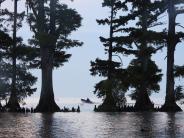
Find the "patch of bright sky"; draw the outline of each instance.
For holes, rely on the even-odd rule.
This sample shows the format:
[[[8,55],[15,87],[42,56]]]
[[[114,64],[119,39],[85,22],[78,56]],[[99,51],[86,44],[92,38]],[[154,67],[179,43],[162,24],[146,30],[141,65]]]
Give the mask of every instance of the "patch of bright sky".
[[[56,70],[54,70],[54,74],[53,79],[55,95],[56,99],[60,99],[60,97],[69,97],[73,98],[88,97],[95,97],[93,93],[94,85],[102,79],[98,77],[92,77],[89,72],[90,66],[90,61],[95,60],[97,57],[102,58],[106,58],[106,56],[102,45],[99,40],[99,36],[108,36],[109,30],[107,26],[100,26],[96,23],[96,19],[106,18],[109,14],[109,9],[101,7],[102,0],[75,0],[72,2],[69,0],[62,0],[61,2],[68,4],[69,7],[74,8],[80,13],[83,18],[82,27],[77,31],[73,33],[71,37],[80,41],[84,42],[83,47],[79,48],[74,48],[68,51],[72,56],[69,62],[62,67]],[[166,59],[165,61],[166,53],[166,48],[162,51],[158,52],[158,54],[154,55],[153,58],[158,66],[162,69],[164,74],[166,71]],[[183,56],[184,44],[182,43],[178,45],[176,50],[175,63],[178,65],[183,65],[184,63]],[[163,101],[165,96],[165,75],[164,75],[163,80],[161,83],[161,89],[160,93],[152,95],[152,99],[157,102]],[[33,74],[38,77],[38,81],[36,85],[38,89],[36,93],[32,96],[37,98],[40,94],[41,79],[41,75],[40,70],[32,70]],[[26,40],[31,37],[31,33],[28,26],[24,26],[23,30],[20,30],[18,34],[24,37],[25,41]],[[128,64],[131,58],[129,57],[123,57],[124,66]],[[184,23],[184,15],[180,15],[177,19],[177,22]],[[12,1],[8,0],[4,6],[8,8],[12,8]],[[18,7],[20,11],[26,7],[22,4]],[[167,16],[163,18],[167,24]],[[182,28],[176,28],[180,31],[184,31]],[[176,82],[179,83],[179,81]]]

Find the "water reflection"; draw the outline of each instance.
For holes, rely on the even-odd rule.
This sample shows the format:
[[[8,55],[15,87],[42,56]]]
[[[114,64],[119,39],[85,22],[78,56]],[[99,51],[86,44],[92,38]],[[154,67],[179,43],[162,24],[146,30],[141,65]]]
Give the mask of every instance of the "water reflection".
[[[0,114],[0,137],[3,138],[25,138],[23,137],[31,138],[35,136],[36,131],[36,127],[33,119],[32,116],[22,114],[10,113],[2,113],[4,114]]]
[[[41,137],[46,138],[50,138],[54,137],[54,133],[53,132],[54,128],[53,119],[53,114],[40,114],[40,125],[38,124],[39,127],[38,132]]]
[[[184,122],[183,113],[176,113],[178,114],[172,113],[168,113],[167,116],[167,121],[166,128],[165,132],[166,130],[166,135],[171,138],[176,137],[184,137],[184,133],[183,135],[184,129],[184,125],[183,127],[184,123],[183,125]]]
[[[154,133],[153,133],[155,130],[154,126],[154,122],[153,122],[155,118],[154,119],[155,114],[151,113],[139,113],[139,114],[137,113],[135,118],[139,118],[139,120],[136,126],[137,127],[133,129],[138,130],[136,133],[136,135],[140,136],[141,137],[154,137]]]
[[[184,137],[184,113],[138,113],[102,113],[84,112],[82,113],[66,113],[44,114],[26,114],[28,115],[20,114],[0,113],[0,137],[7,138],[69,138],[111,138],[133,137],[140,138],[147,137],[145,138],[154,137],[158,137],[160,138],[165,137],[169,138],[180,137]]]
[[[175,114],[173,113],[168,113],[167,116],[167,126],[165,130],[167,135],[171,137],[175,137],[177,133],[175,132],[177,132],[176,128],[175,124],[176,126],[175,121]]]

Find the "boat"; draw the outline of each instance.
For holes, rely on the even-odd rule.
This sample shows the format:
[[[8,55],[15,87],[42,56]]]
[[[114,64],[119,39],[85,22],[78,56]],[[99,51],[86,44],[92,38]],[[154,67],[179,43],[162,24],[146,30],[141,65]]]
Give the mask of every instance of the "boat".
[[[88,98],[86,99],[82,99],[80,100],[84,103],[90,104],[93,104],[95,102],[93,102]]]

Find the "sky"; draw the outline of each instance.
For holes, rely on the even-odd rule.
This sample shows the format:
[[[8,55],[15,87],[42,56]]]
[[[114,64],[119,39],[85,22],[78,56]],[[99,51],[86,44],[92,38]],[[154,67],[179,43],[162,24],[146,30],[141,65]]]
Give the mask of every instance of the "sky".
[[[84,42],[84,46],[77,48],[73,48],[67,51],[72,54],[72,56],[68,63],[65,63],[64,66],[54,71],[53,76],[53,80],[55,96],[56,100],[61,98],[85,98],[89,97],[91,98],[95,98],[93,92],[95,84],[99,82],[103,78],[95,77],[91,76],[89,71],[90,67],[90,61],[94,61],[97,58],[106,58],[106,56],[102,45],[99,40],[99,36],[108,36],[109,30],[107,26],[100,26],[96,23],[96,19],[100,19],[109,16],[109,9],[101,7],[102,0],[75,0],[72,2],[69,0],[62,0],[61,2],[68,4],[69,8],[74,8],[80,13],[83,18],[82,25],[77,31],[72,33],[71,37],[78,40]],[[164,75],[166,71],[166,48],[157,54],[153,56],[153,60],[155,60],[157,65],[163,70]],[[184,63],[183,55],[184,49],[184,43],[178,45],[176,51],[175,61],[176,65],[183,65]],[[160,83],[161,87],[160,93],[151,95],[151,97],[155,102],[162,100],[163,102],[165,95],[165,74],[163,77],[163,81]],[[38,88],[36,93],[31,98],[38,98],[40,94],[41,88],[40,89],[41,83],[41,74],[40,70],[32,70],[33,74],[38,77],[38,81],[35,86]],[[28,26],[24,26],[17,34],[23,37],[25,41],[31,37],[31,33]],[[130,57],[124,57],[122,58],[125,68],[131,59]],[[12,0],[8,0],[3,6],[5,7],[12,8]],[[184,15],[177,17],[177,21],[184,24]],[[18,8],[20,12],[20,10],[24,9],[24,5],[20,4]],[[176,82],[176,84],[184,84],[184,81],[181,80]],[[181,27],[176,29],[182,31]],[[167,20],[166,16],[163,20]]]

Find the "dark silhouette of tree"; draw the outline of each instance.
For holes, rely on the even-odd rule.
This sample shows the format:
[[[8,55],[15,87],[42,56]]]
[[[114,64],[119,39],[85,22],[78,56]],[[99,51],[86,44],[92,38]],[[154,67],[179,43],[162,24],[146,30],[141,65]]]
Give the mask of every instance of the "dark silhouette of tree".
[[[8,106],[10,108],[12,109],[10,110],[15,110],[16,112],[17,108],[21,108],[20,107],[17,96],[16,83],[16,76],[17,68],[16,63],[17,65],[16,58],[16,54],[17,38],[17,19],[18,15],[17,10],[17,0],[14,0],[14,6],[13,21],[13,41],[12,56],[12,82],[11,86],[12,88],[11,93],[7,107]]]
[[[6,79],[6,75],[5,77],[3,73],[6,73],[5,69],[4,71],[6,64],[5,63],[1,61],[0,64],[1,64],[0,69],[1,70],[0,77],[0,101],[4,100],[9,94],[10,90],[10,83],[8,79],[7,77]]]
[[[174,91],[176,99],[176,101],[181,101],[182,99],[182,103],[183,105],[184,93],[183,85],[177,85],[179,86],[175,86],[175,91]],[[179,79],[184,77],[184,66],[175,66],[174,69],[174,75],[175,79],[179,78]]]
[[[176,103],[176,98],[174,90],[174,83],[175,85],[174,76],[174,60],[175,50],[178,43],[182,41],[181,40],[184,36],[184,34],[181,32],[176,32],[176,25],[180,25],[176,23],[176,17],[181,14],[184,14],[184,9],[182,8],[177,8],[177,6],[179,6],[184,3],[184,1],[182,0],[174,1],[176,0],[164,0],[165,8],[168,12],[168,19],[169,23],[168,29],[167,48],[167,75],[166,90],[166,94],[165,103],[162,108],[163,111],[181,111],[181,109]]]
[[[175,66],[174,71],[174,75],[177,79],[177,77],[182,77],[183,79],[184,75],[184,66]]]
[[[184,91],[183,86],[180,85],[176,87],[174,93],[175,91],[175,97],[176,101],[179,101],[184,99]]]
[[[162,76],[161,71],[152,59],[151,60],[152,55],[162,48],[163,48],[165,32],[158,32],[151,30],[151,28],[156,26],[162,24],[157,21],[158,17],[161,13],[158,7],[159,3],[158,1],[151,2],[151,0],[144,0],[140,2],[140,1],[137,0],[132,3],[133,8],[132,13],[134,15],[139,19],[137,23],[136,24],[137,28],[130,28],[130,35],[133,39],[133,43],[134,43],[137,49],[135,55],[136,59],[133,59],[130,64],[128,68],[128,73],[129,71],[131,82],[130,80],[131,86],[136,89],[133,92],[134,97],[136,98],[135,109],[138,111],[153,110],[154,106],[152,102],[150,101],[149,96],[153,91],[157,92],[161,89],[158,83],[161,81]]]
[[[7,74],[8,70],[7,69],[8,64],[6,62],[5,63],[3,59],[4,55],[4,50],[6,50],[6,47],[11,45],[12,44],[12,40],[9,36],[9,35],[1,31],[0,32],[0,50],[1,48],[0,55],[0,101],[5,99],[9,94],[10,90],[10,82],[8,76],[4,74]]]
[[[29,7],[32,12],[28,14],[28,22],[31,29],[34,33],[33,39],[30,42],[40,49],[40,60],[36,61],[32,63],[34,67],[39,67],[42,71],[42,84],[40,100],[38,105],[35,110],[38,112],[51,112],[60,111],[60,109],[56,103],[54,99],[53,84],[52,76],[53,68],[62,66],[64,62],[68,61],[71,55],[66,53],[65,50],[73,47],[80,46],[83,44],[77,40],[71,40],[69,36],[72,32],[77,30],[81,25],[81,18],[79,14],[73,9],[68,8],[67,5],[59,3],[59,0],[27,0],[28,9]]]
[[[98,75],[106,78],[107,79],[103,80],[96,84],[94,93],[99,97],[103,97],[104,99],[103,104],[98,107],[97,111],[118,111],[119,102],[125,99],[124,95],[127,90],[128,86],[124,84],[123,85],[122,77],[121,75],[125,74],[126,71],[123,69],[121,69],[121,62],[116,62],[118,61],[113,60],[113,56],[117,56],[113,50],[113,49],[116,45],[120,45],[121,37],[117,34],[121,32],[120,26],[117,26],[117,22],[121,19],[116,15],[123,12],[121,11],[127,11],[128,8],[125,3],[120,1],[121,0],[104,0],[102,6],[104,7],[108,7],[110,10],[110,16],[107,18],[99,20],[96,22],[100,25],[108,25],[110,29],[109,37],[108,38],[100,37],[100,40],[105,48],[106,54],[108,55],[108,59],[106,60],[100,59],[96,59],[96,61],[95,62],[91,62],[91,67],[90,72],[91,70],[91,75],[95,76]]]
[[[122,23],[128,23],[128,25],[124,26],[121,30],[125,35],[120,38],[122,43],[114,48],[113,51],[117,51],[116,52],[130,55],[131,54],[136,57],[130,63],[127,69],[127,73],[128,75],[127,80],[131,88],[135,88],[132,91],[131,97],[136,100],[135,109],[138,111],[146,111],[153,110],[154,106],[149,97],[152,92],[158,92],[160,89],[159,83],[162,77],[161,71],[155,63],[151,58],[156,52],[164,47],[165,40],[166,36],[166,32],[155,32],[152,28],[163,24],[157,20],[159,16],[164,10],[160,10],[160,6],[159,6],[161,2],[157,1],[152,2],[151,0],[142,0],[144,1],[136,0],[126,0],[131,5],[131,9],[129,11],[128,15],[122,16],[120,22],[119,20],[118,25],[122,25]],[[131,21],[135,21],[135,26],[132,27],[129,23]],[[123,45],[127,45],[129,49],[125,49]]]
[[[4,86],[3,84],[5,94],[9,93],[9,99],[8,104],[5,106],[11,110],[9,111],[17,111],[20,107],[19,103],[26,97],[30,95],[34,92],[36,91],[36,89],[32,87],[36,81],[36,78],[30,74],[27,70],[28,68],[27,63],[28,62],[24,60],[27,59],[27,55],[31,48],[26,46],[27,45],[23,44],[23,40],[19,37],[17,37],[17,30],[21,28],[23,19],[24,19],[24,12],[20,13],[17,12],[17,0],[15,0],[14,3],[14,10],[15,11],[11,12],[6,8],[1,10],[1,19],[0,17],[1,23],[1,30],[10,34],[13,26],[13,36],[11,39],[7,40],[5,38],[7,44],[9,45],[1,46],[1,55],[2,61],[3,63],[1,67],[3,71],[3,73],[2,78],[6,80],[6,84]],[[17,63],[18,60],[18,65]]]

